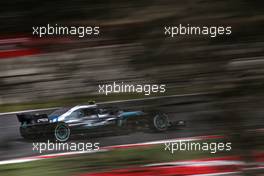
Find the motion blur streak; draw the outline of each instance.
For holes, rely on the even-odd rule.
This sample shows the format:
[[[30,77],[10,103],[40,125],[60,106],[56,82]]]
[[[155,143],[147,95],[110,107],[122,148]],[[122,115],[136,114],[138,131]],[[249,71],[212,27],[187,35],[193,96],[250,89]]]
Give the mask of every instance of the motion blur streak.
[[[86,103],[91,100],[98,102],[115,101],[111,105],[128,109],[142,109],[151,107],[156,111],[167,111],[169,118],[185,120],[187,125],[184,129],[176,129],[161,133],[130,133],[125,135],[81,138],[72,141],[99,142],[104,146],[123,145],[133,143],[140,143],[194,136],[205,136],[216,134],[227,137],[228,141],[232,142],[232,153],[219,153],[220,157],[227,155],[239,156],[248,168],[254,168],[255,154],[264,151],[264,134],[263,130],[264,126],[264,26],[264,0],[258,0],[150,0],[141,1],[115,0],[100,1],[90,0],[67,1],[59,0],[46,1],[20,0],[0,0],[0,113],[13,112],[20,112],[27,109],[39,109],[30,113],[51,113],[40,109],[71,106]],[[169,162],[172,157],[156,148],[139,154],[134,149],[121,149],[106,156],[97,154],[89,156],[82,154],[76,159],[60,158],[29,163],[4,165],[0,165],[0,176],[16,175],[43,176],[77,175],[102,172],[109,174],[113,170],[130,175],[129,167],[135,176],[135,171],[145,170],[142,174],[169,173],[175,172],[179,175],[203,171],[210,174],[212,171],[229,172],[237,171],[238,167],[206,167],[202,168],[184,167],[140,167],[147,164]],[[32,156],[31,141],[23,140],[19,134],[19,122],[14,114],[4,114],[0,119],[0,160],[6,160]],[[154,84],[166,85],[166,93],[154,95],[180,95],[172,98],[156,99],[129,102],[120,100],[147,98],[141,93],[114,93],[107,96],[98,93],[98,85],[106,85],[115,82],[135,85]],[[32,26],[48,26],[46,24],[66,26],[100,26],[100,35],[80,38],[76,36],[44,36],[40,38],[32,35]],[[185,26],[232,27],[231,35],[220,35],[213,37],[206,35],[176,35],[172,38],[164,34],[164,27]],[[174,156],[173,160],[183,160],[216,157],[207,153],[198,153],[187,152]],[[252,175],[263,174],[264,168],[257,171],[248,169],[237,174]],[[185,96],[188,93],[194,96]]]
[[[135,168],[120,170],[113,171],[109,172],[94,174],[85,174],[80,176],[134,176],[135,174],[138,176],[150,176],[154,175],[159,176],[179,176],[188,175],[209,174],[229,174],[234,173],[239,171],[240,167],[238,166],[232,166],[228,165],[230,166],[202,166],[198,167],[194,166],[182,166],[152,167]]]
[[[4,51],[0,51],[0,59],[4,59],[17,57],[28,56],[38,54],[40,53],[40,51],[36,49],[27,49],[23,50],[18,50]]]

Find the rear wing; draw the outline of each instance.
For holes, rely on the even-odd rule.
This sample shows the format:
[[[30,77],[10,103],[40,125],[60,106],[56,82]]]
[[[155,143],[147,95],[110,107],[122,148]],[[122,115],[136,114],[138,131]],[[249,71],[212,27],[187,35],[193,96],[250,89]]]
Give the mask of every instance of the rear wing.
[[[31,124],[40,123],[49,122],[48,115],[46,114],[34,114],[36,115],[28,114],[17,114],[17,118],[20,123],[22,124],[26,123],[27,124]]]

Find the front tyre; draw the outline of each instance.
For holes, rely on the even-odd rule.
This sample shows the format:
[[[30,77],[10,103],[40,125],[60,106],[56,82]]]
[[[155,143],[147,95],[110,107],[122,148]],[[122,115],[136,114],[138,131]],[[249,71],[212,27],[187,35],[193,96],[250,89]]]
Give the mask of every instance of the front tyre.
[[[168,116],[164,113],[158,113],[154,114],[154,116],[152,120],[153,125],[151,126],[153,127],[155,131],[159,132],[163,132],[168,130],[169,122]]]
[[[70,131],[69,127],[65,124],[63,123],[59,123],[56,127],[54,131],[54,136],[57,141],[62,142],[66,142],[70,137]]]

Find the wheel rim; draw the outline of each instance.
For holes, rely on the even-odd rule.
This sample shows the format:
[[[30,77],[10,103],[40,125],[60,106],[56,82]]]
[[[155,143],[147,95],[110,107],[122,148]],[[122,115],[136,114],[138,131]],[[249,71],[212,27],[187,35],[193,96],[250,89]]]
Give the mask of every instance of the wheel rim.
[[[67,141],[69,139],[70,133],[70,129],[66,126],[63,124],[59,125],[58,125],[55,130],[55,136],[58,141],[63,142]]]
[[[154,123],[155,127],[159,130],[166,130],[168,125],[168,123],[167,116],[163,114],[159,114],[155,116],[154,119]]]

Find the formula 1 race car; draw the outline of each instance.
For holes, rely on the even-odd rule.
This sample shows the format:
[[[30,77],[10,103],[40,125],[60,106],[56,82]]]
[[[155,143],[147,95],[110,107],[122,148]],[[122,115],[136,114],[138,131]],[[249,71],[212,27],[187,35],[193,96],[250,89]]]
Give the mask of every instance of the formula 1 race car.
[[[95,104],[91,103],[87,105],[79,105],[74,107],[57,109],[50,114],[17,114],[18,119],[21,124],[20,131],[21,136],[27,139],[39,139],[43,138],[63,142],[67,141],[71,137],[78,135],[86,135],[90,136],[110,134],[122,134],[126,132],[126,134],[136,131],[151,130],[151,131],[162,132],[167,130],[173,127],[186,125],[184,121],[179,121],[171,122],[167,114],[160,112],[154,112],[132,111],[120,110],[117,108],[100,108]]]

